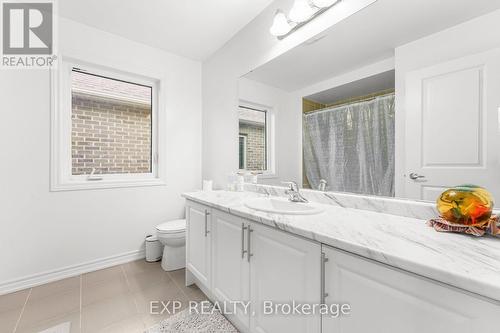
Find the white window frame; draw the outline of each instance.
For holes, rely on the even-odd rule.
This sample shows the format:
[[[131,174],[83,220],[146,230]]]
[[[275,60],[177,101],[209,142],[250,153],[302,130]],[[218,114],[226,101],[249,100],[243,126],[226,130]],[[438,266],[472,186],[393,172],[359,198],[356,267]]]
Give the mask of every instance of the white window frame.
[[[258,111],[262,111],[266,113],[266,164],[267,162],[266,170],[258,177],[263,178],[276,178],[275,161],[275,117],[274,110],[272,107],[244,100],[239,100],[238,109],[242,106],[247,108],[254,109]],[[239,170],[243,172],[247,170],[245,170]],[[238,126],[239,128],[239,121]]]
[[[51,71],[51,87],[52,93],[51,122],[51,191],[81,190],[143,186],[157,186],[166,184],[164,158],[159,152],[164,151],[164,133],[160,130],[165,128],[165,117],[158,110],[163,109],[164,97],[163,84],[160,78],[147,77],[137,73],[132,73],[95,64],[91,64],[86,62],[63,56],[59,63],[58,68]],[[95,174],[93,178],[88,175],[72,175],[72,147],[71,143],[72,127],[72,108],[71,75],[73,68],[77,68],[82,71],[124,81],[146,85],[152,87],[152,130],[151,173],[109,174]]]

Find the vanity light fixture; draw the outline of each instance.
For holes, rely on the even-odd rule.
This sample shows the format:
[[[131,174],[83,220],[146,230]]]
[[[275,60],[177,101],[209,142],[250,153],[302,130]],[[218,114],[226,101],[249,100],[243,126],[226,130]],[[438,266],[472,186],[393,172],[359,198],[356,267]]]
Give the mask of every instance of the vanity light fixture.
[[[341,2],[343,0],[295,0],[293,5],[289,13],[289,17],[281,10],[276,11],[270,31],[271,34],[279,39],[283,39],[287,36],[327,10]]]
[[[291,21],[298,23],[301,23],[306,21],[310,19],[314,14],[317,10],[317,9],[312,7],[309,1],[310,0],[295,0],[293,5],[289,13],[289,17]]]
[[[337,0],[312,0],[312,4],[317,7],[320,8],[330,7],[331,6],[337,2]]]
[[[286,35],[292,30],[294,26],[292,24],[287,18],[283,11],[279,10],[278,9],[274,17],[273,24],[270,29],[270,33],[274,36],[282,36]]]

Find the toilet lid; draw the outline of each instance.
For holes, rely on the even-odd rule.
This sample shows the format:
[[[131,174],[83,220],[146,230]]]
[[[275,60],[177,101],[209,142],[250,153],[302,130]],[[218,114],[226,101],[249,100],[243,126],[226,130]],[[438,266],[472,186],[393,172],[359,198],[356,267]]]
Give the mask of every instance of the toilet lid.
[[[161,224],[156,227],[157,231],[161,233],[173,233],[184,232],[186,228],[186,220],[184,219],[177,219],[179,220],[174,220],[165,222]]]

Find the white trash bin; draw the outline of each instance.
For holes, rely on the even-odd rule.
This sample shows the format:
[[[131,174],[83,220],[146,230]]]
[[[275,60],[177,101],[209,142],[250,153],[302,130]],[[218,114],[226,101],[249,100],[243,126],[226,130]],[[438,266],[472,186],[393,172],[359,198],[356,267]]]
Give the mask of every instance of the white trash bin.
[[[162,258],[163,250],[163,246],[158,239],[156,235],[148,235],[145,240],[145,244],[146,260],[148,262],[156,262],[161,260]]]

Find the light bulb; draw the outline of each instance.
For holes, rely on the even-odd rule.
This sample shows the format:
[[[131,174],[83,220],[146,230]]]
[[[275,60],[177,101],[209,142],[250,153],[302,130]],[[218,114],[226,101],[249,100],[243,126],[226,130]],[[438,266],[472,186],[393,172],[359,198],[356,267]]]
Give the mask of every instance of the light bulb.
[[[312,8],[309,4],[307,0],[295,0],[293,6],[290,11],[289,16],[292,21],[299,23],[306,21],[315,13],[315,9]]]
[[[313,5],[317,6],[315,7],[323,8],[328,7],[332,5],[338,1],[339,0],[312,0]]]
[[[270,33],[274,36],[282,36],[287,34],[292,28],[286,16],[282,11],[278,10],[275,15],[274,18],[273,23],[270,29]]]

